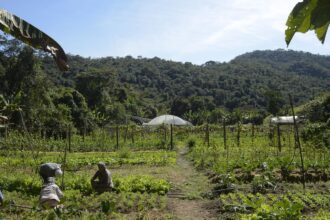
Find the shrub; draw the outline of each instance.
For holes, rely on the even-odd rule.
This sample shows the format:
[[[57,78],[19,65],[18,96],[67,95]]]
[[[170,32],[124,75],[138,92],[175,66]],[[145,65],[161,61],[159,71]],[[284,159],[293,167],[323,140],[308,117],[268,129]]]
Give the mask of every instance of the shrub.
[[[188,139],[187,143],[187,147],[190,149],[194,147],[196,144],[196,140],[192,138],[191,138],[189,139]]]

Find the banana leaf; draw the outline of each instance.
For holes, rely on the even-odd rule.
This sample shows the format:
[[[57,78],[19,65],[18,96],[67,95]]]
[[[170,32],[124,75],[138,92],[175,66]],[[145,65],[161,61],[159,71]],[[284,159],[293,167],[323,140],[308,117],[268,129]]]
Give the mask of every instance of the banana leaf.
[[[10,13],[4,9],[0,9],[0,29],[6,33],[7,33],[27,44],[37,49],[40,49],[51,54],[55,60],[58,66],[61,71],[66,71],[69,67],[67,63],[67,58],[65,53],[61,46],[53,39],[49,36],[37,28],[20,18],[15,15]]]

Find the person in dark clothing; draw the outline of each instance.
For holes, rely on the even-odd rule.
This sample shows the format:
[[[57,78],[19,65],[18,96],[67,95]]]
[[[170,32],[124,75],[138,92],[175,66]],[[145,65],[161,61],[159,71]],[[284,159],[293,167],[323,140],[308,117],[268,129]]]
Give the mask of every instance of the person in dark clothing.
[[[111,174],[109,170],[106,167],[105,163],[101,162],[99,162],[98,165],[98,170],[94,175],[91,180],[91,184],[93,189],[97,192],[101,193],[107,191],[111,191],[111,188],[112,190],[114,186],[112,180]],[[96,180],[97,179],[99,180]]]

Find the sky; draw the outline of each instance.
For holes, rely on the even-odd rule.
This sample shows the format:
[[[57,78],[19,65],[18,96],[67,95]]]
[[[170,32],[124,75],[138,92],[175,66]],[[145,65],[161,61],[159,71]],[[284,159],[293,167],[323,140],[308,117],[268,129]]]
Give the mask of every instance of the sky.
[[[24,19],[54,38],[64,49],[67,53],[93,58],[110,56],[115,57],[123,57],[129,55],[135,57],[140,56],[149,58],[157,57],[169,60],[201,64],[211,60],[221,62],[227,62],[239,55],[256,50],[290,49],[326,55],[330,54],[330,43],[327,39],[324,44],[320,43],[312,32],[305,34],[297,34],[287,49],[284,38],[285,25],[288,15],[298,0],[55,0],[0,0],[0,7],[9,11]]]

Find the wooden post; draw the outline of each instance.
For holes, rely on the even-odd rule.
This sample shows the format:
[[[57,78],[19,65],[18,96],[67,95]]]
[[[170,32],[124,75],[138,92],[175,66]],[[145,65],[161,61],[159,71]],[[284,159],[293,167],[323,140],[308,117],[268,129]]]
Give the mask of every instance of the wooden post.
[[[7,140],[8,136],[8,123],[5,123],[5,140]]]
[[[86,131],[86,127],[87,121],[86,123],[86,118],[84,118],[84,122],[83,135],[83,142],[85,142]]]
[[[239,149],[240,145],[240,122],[238,122],[237,125],[237,146]]]
[[[226,168],[228,174],[229,171],[229,146],[226,146]]]
[[[281,147],[282,149],[281,142],[281,135],[280,126],[281,125],[277,124],[277,133],[278,147],[279,152],[281,152]]]
[[[119,147],[119,127],[120,126],[116,125],[116,148],[118,151]]]
[[[223,137],[224,149],[227,149],[227,141],[226,126],[226,122],[224,118],[223,120]]]
[[[126,125],[124,137],[124,143],[126,143],[126,141],[128,133],[128,127],[127,116],[126,119]]]
[[[207,146],[209,147],[210,146],[209,133],[209,125],[207,122],[206,127],[206,138]]]
[[[174,147],[173,144],[173,126],[171,123],[170,128],[170,141],[171,149],[172,151]]]
[[[255,131],[255,127],[253,121],[252,124],[252,132],[251,137],[252,135],[252,141],[251,139],[252,143],[252,147],[254,147],[253,144],[254,146],[254,141]]]
[[[229,147],[227,145],[227,138],[226,125],[226,121],[224,117],[222,121],[223,123],[223,136],[224,148],[226,151],[226,170],[228,174],[229,168]]]
[[[288,135],[288,146],[290,150],[291,148],[291,125],[288,129],[288,133],[287,131]]]
[[[268,135],[271,147],[274,147],[274,130],[273,126],[269,125],[269,131]]]
[[[72,134],[71,125],[69,125],[68,136],[68,144],[69,152],[71,152],[71,138]]]
[[[68,137],[69,135],[69,130],[67,130],[67,142],[65,146],[64,153],[63,163],[62,170],[63,174],[62,175],[62,179],[61,186],[64,191],[65,188],[64,178],[65,174],[66,163],[67,157],[67,148],[69,144],[69,142],[70,142]]]
[[[132,127],[131,132],[131,138],[133,145],[135,141],[134,140],[134,131],[135,131],[134,127]]]
[[[295,143],[299,149],[300,156],[301,162],[302,181],[303,185],[303,189],[305,190],[305,176],[304,161],[302,151],[302,149],[299,136],[299,132],[297,124],[295,117],[295,114],[293,104],[292,98],[290,94],[289,93],[289,97],[292,113],[294,125],[295,139]]]

